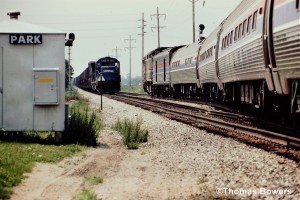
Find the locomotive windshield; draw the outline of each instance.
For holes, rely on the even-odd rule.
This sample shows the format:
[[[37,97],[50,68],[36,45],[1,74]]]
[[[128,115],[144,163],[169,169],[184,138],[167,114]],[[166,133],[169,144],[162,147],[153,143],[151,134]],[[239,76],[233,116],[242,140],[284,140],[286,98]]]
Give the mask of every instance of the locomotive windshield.
[[[112,73],[116,71],[115,66],[111,67],[113,66],[102,66],[102,72],[107,72],[105,73],[111,72]]]
[[[101,64],[100,62],[101,66],[116,66],[114,65],[118,63],[113,62],[101,62]]]

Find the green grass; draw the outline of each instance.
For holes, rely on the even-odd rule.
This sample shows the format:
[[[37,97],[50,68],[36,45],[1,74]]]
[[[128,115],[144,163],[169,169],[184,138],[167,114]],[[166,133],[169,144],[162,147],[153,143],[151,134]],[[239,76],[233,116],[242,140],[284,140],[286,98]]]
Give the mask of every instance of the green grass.
[[[141,86],[130,86],[132,87],[128,86],[121,86],[121,92],[133,93],[142,94],[146,94],[144,91],[143,87]]]
[[[84,184],[83,189],[80,194],[74,197],[73,200],[94,200],[98,199],[96,194],[95,193],[86,188],[86,186],[88,187],[97,185],[101,183],[103,183],[103,177],[97,176],[87,176],[89,177],[84,177]]]
[[[24,177],[23,173],[30,172],[35,162],[49,162],[53,163],[61,160],[66,157],[70,156],[84,149],[85,148],[77,145],[60,145],[62,146],[50,145],[36,144],[13,142],[6,142],[0,141],[0,199],[9,199],[11,192],[11,187],[18,185]]]
[[[139,143],[146,142],[147,142],[148,138],[148,134],[149,134],[148,130],[144,129],[141,128],[142,123],[142,119],[140,118],[136,119],[135,121],[131,119],[125,118],[125,119],[121,121],[119,118],[115,124],[114,124],[112,128],[115,130],[120,132],[123,137],[123,143],[130,149],[136,149],[139,147]]]
[[[97,195],[93,192],[90,191],[86,189],[84,189],[79,195],[72,199],[75,200],[97,200]]]
[[[90,177],[86,177],[84,178],[85,182],[91,185],[97,185],[101,183],[103,183],[104,179],[103,181],[103,177],[96,176],[92,176]]]

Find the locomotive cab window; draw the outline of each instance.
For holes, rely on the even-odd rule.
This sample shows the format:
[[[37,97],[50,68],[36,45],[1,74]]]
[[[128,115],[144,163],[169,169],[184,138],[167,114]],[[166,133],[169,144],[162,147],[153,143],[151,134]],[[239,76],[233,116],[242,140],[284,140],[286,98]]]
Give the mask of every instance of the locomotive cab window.
[[[300,10],[300,0],[296,0],[296,8],[299,13]]]

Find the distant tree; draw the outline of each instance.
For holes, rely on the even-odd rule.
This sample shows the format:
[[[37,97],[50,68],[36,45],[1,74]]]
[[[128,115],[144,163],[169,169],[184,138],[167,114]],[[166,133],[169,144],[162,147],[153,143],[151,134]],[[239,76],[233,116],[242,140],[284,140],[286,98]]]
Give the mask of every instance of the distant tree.
[[[135,85],[139,85],[139,84],[141,81],[141,76],[135,76],[137,77],[133,77],[132,80],[132,84]]]
[[[141,76],[134,76],[136,77],[132,77],[131,80],[131,84],[134,85],[139,85],[139,84],[141,81]],[[122,85],[128,85],[129,83],[129,77],[123,76],[121,78]]]

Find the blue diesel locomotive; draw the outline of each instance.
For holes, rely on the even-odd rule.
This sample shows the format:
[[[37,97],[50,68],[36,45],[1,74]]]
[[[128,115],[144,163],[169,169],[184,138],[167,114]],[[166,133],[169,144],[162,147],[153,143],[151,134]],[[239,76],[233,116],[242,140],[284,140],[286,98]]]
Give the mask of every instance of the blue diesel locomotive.
[[[100,58],[97,62],[91,61],[88,63],[88,67],[77,77],[74,80],[74,84],[79,87],[86,90],[95,92],[102,93],[114,94],[119,92],[120,90],[121,79],[120,74],[120,63],[116,58],[108,57],[102,57],[104,58]]]

